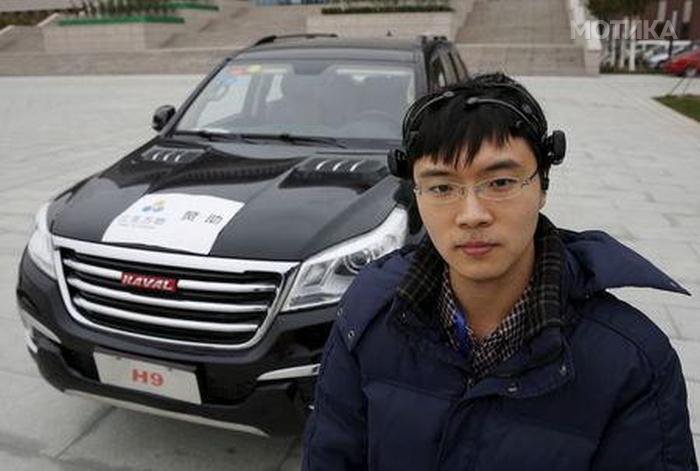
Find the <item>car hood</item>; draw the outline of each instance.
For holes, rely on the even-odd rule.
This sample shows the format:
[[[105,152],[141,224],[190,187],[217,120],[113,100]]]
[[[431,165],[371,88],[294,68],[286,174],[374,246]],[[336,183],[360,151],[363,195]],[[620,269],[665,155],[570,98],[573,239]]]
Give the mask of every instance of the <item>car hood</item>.
[[[212,256],[270,260],[301,260],[330,246],[376,227],[405,196],[406,190],[397,179],[389,175],[384,162],[385,152],[274,145],[200,146],[156,138],[102,172],[81,182],[55,199],[49,211],[50,231],[57,236],[93,242],[104,242],[105,233],[116,218],[123,217],[128,208],[149,195],[174,194],[183,199],[207,196],[240,203],[240,208],[218,233],[208,253]],[[157,250],[188,252],[183,250],[142,241],[118,244]]]

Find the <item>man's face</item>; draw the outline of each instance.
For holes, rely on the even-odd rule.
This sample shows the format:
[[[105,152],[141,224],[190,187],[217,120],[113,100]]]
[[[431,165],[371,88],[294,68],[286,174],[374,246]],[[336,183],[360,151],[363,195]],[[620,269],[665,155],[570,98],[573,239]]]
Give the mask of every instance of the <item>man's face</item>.
[[[481,282],[505,279],[516,270],[523,269],[529,255],[534,253],[533,238],[537,223],[539,210],[544,206],[545,196],[537,176],[514,198],[498,201],[492,201],[476,197],[471,185],[489,179],[503,177],[514,177],[525,180],[537,170],[536,158],[524,138],[510,138],[501,148],[486,140],[470,165],[465,167],[463,157],[456,168],[440,163],[434,163],[427,155],[415,161],[413,172],[414,181],[422,190],[448,183],[456,183],[469,186],[470,190],[466,197],[449,204],[439,205],[430,204],[425,194],[416,195],[421,216],[433,244],[454,273],[466,280]],[[490,244],[484,249],[473,245],[479,243]]]

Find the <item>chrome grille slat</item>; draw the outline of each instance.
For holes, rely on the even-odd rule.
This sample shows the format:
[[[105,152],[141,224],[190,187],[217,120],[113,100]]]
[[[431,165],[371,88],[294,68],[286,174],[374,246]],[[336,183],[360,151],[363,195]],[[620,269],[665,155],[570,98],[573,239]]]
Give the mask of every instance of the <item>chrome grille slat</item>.
[[[72,286],[78,289],[95,295],[138,304],[144,304],[152,306],[197,311],[203,311],[235,314],[239,313],[266,312],[269,306],[260,304],[239,304],[217,303],[198,301],[193,301],[170,299],[134,294],[129,292],[106,288],[88,283],[77,278],[68,276],[67,281],[68,285]]]
[[[181,289],[197,291],[208,291],[222,293],[254,293],[273,292],[277,289],[275,285],[263,284],[240,284],[228,283],[208,282],[196,280],[189,280],[185,279],[178,282],[177,287]]]
[[[86,264],[69,259],[64,259],[63,263],[67,266],[77,271],[84,273],[89,274],[108,279],[117,280],[121,280],[122,271],[120,271]]]
[[[142,314],[102,305],[89,301],[79,296],[73,297],[73,303],[77,306],[99,314],[103,315],[136,322],[161,326],[214,332],[227,333],[253,332],[258,329],[258,324],[233,324],[193,321],[181,319],[175,319],[168,317],[159,317]]]
[[[214,282],[186,279],[179,279],[177,285],[179,289],[195,291],[203,291],[221,293],[256,293],[273,292],[278,288],[274,285],[270,284],[250,283],[251,284]],[[70,259],[64,259],[64,264],[74,270],[103,278],[114,280],[121,280],[123,272],[118,270],[111,269],[88,264]]]

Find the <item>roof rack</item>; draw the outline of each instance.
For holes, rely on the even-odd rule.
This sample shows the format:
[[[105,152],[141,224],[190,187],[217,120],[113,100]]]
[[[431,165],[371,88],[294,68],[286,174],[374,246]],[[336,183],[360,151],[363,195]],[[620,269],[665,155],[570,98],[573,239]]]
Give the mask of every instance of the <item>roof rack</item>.
[[[438,42],[447,41],[447,37],[443,35],[436,35],[425,33],[423,34],[419,34],[416,39],[421,43],[419,44],[425,44],[429,42]]]
[[[272,35],[266,36],[260,39],[253,44],[253,46],[256,46],[264,44],[272,43],[279,39],[283,39],[300,38],[310,39],[318,37],[338,37],[337,33],[307,33],[303,34],[298,34],[276,35]]]

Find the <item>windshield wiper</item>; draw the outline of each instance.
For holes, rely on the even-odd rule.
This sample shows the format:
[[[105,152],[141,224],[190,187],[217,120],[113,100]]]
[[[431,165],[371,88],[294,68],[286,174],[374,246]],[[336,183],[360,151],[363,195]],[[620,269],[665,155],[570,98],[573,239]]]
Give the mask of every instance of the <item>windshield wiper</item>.
[[[270,134],[248,133],[239,134],[239,136],[244,139],[276,140],[295,144],[303,142],[313,144],[323,144],[335,147],[344,148],[348,147],[341,143],[337,139],[330,137],[307,136],[301,135],[296,135],[288,133]]]
[[[293,144],[301,143],[320,144],[342,148],[348,148],[336,139],[331,137],[321,137],[313,136],[295,135],[288,133],[269,134],[259,133],[234,133],[221,129],[203,129],[179,130],[175,131],[172,135],[187,135],[200,137],[212,141],[216,140],[235,141],[241,141],[249,143],[254,143],[259,140],[274,140],[292,143]]]
[[[178,130],[173,132],[174,136],[180,135],[201,137],[210,141],[243,141],[249,143],[255,143],[240,134],[239,134],[217,129],[192,129],[190,130]]]

